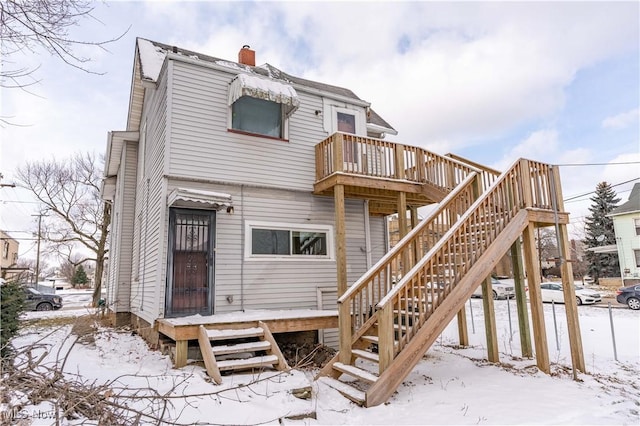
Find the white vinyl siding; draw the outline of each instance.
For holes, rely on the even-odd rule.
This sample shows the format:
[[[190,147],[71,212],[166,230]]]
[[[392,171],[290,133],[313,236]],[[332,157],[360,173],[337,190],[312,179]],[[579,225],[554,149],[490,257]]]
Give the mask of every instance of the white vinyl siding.
[[[133,242],[133,235],[130,231],[133,227],[135,198],[134,193],[136,182],[137,150],[137,142],[125,142],[125,147],[122,152],[121,159],[121,169],[117,180],[115,202],[112,208],[112,218],[111,239],[119,242],[109,254],[108,277],[106,284],[108,306],[114,312],[129,312],[131,273],[131,257]]]
[[[336,264],[334,259],[303,259],[292,261],[249,260],[244,257],[246,224],[250,222],[284,223],[302,227],[319,225],[335,232],[334,201],[332,197],[319,197],[311,194],[315,177],[315,145],[329,136],[323,127],[323,118],[314,113],[323,109],[323,99],[317,96],[299,91],[300,107],[289,117],[289,142],[229,132],[228,86],[234,74],[174,61],[162,71],[155,89],[146,89],[142,119],[145,125],[143,160],[136,188],[121,189],[135,204],[135,210],[120,234],[126,233],[132,237],[128,253],[118,252],[133,266],[132,256],[137,256],[138,270],[129,269],[128,276],[131,284],[130,311],[150,324],[164,316],[168,251],[168,220],[167,193],[176,188],[186,188],[231,194],[233,201],[233,214],[221,209],[216,216],[214,312],[221,313],[252,309],[318,309],[317,288],[336,288]],[[350,285],[367,270],[364,210],[363,200],[347,199],[346,204],[347,254],[347,272]],[[372,262],[384,253],[385,242],[383,217],[370,217]]]
[[[138,181],[136,193],[136,226],[135,233],[137,254],[139,258],[138,271],[132,271],[131,312],[152,324],[156,318],[161,317],[164,305],[159,299],[164,296],[164,284],[161,280],[165,269],[166,259],[163,255],[166,243],[164,219],[164,210],[166,206],[164,190],[164,174],[167,112],[167,73],[162,72],[155,90],[146,90],[142,120],[145,124],[145,157],[143,174]]]
[[[640,252],[640,236],[637,235],[638,224],[640,221],[640,212],[629,212],[631,213],[620,214],[612,216],[620,265],[621,274],[623,279],[636,279],[640,278],[640,266],[638,266],[638,257],[637,253]]]
[[[317,289],[318,309],[323,310],[337,310],[337,289],[334,287],[321,287]],[[334,328],[332,329],[318,330],[318,335],[319,343],[334,349],[339,350],[339,328]]]
[[[299,92],[300,106],[288,119],[288,142],[227,131],[229,114],[228,99],[228,85],[235,75],[190,64],[175,62],[173,68],[173,79],[174,85],[171,108],[171,138],[169,175],[241,184],[268,186],[287,189],[310,191],[315,180],[315,146],[329,135],[322,127],[322,117],[315,114],[315,110],[322,110],[322,98]]]
[[[334,205],[332,197],[318,197],[308,193],[214,184],[179,181],[170,181],[168,190],[187,186],[193,189],[227,193],[232,196],[234,209],[232,214],[221,209],[216,216],[215,289],[215,313],[233,312],[242,309],[317,309],[317,291],[319,287],[336,287],[336,260],[297,259],[293,261],[271,260],[249,260],[244,257],[247,223],[268,222],[286,223],[293,227],[307,227],[311,224],[334,228]],[[366,271],[366,261],[364,231],[363,202],[359,200],[347,200],[346,207],[348,238],[347,255],[349,282],[352,283]],[[372,243],[379,247],[384,243],[384,235],[377,235],[372,237]],[[381,218],[371,218],[375,224],[382,223]]]

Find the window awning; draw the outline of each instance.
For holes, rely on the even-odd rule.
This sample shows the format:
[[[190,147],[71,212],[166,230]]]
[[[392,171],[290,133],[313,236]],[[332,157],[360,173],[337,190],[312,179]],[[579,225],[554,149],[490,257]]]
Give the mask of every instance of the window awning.
[[[290,85],[267,79],[245,74],[239,74],[231,81],[229,92],[229,105],[231,105],[241,97],[246,96],[278,103],[282,104],[285,108],[285,115],[288,116],[296,110],[300,103],[298,96],[294,88]]]
[[[223,208],[227,208],[232,206],[232,198],[229,194],[182,188],[176,188],[168,195],[168,205],[176,207],[184,207],[219,210]]]

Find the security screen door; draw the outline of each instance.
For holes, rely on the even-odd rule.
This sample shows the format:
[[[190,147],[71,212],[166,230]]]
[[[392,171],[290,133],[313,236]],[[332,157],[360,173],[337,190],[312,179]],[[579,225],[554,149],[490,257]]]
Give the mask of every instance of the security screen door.
[[[167,289],[167,316],[177,316],[197,314],[207,315],[213,314],[214,267],[215,211],[176,209],[170,209],[169,254]]]

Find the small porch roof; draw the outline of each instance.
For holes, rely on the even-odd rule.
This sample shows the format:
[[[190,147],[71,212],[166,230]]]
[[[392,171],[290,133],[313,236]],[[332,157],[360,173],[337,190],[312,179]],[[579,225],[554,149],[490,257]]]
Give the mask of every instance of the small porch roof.
[[[167,206],[181,207],[204,208],[218,210],[232,206],[232,198],[230,194],[207,191],[184,188],[176,188],[168,195]]]

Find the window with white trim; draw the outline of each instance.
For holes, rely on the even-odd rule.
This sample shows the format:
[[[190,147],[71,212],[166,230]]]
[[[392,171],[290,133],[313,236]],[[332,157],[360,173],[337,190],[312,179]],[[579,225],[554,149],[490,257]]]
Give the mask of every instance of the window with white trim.
[[[333,259],[333,231],[331,226],[321,225],[303,225],[299,226],[277,223],[251,222],[247,224],[245,253],[247,258],[316,259]]]
[[[634,254],[636,267],[640,268],[640,250],[636,250],[638,249],[634,250]]]
[[[635,232],[637,236],[640,236],[640,219],[634,219]]]

